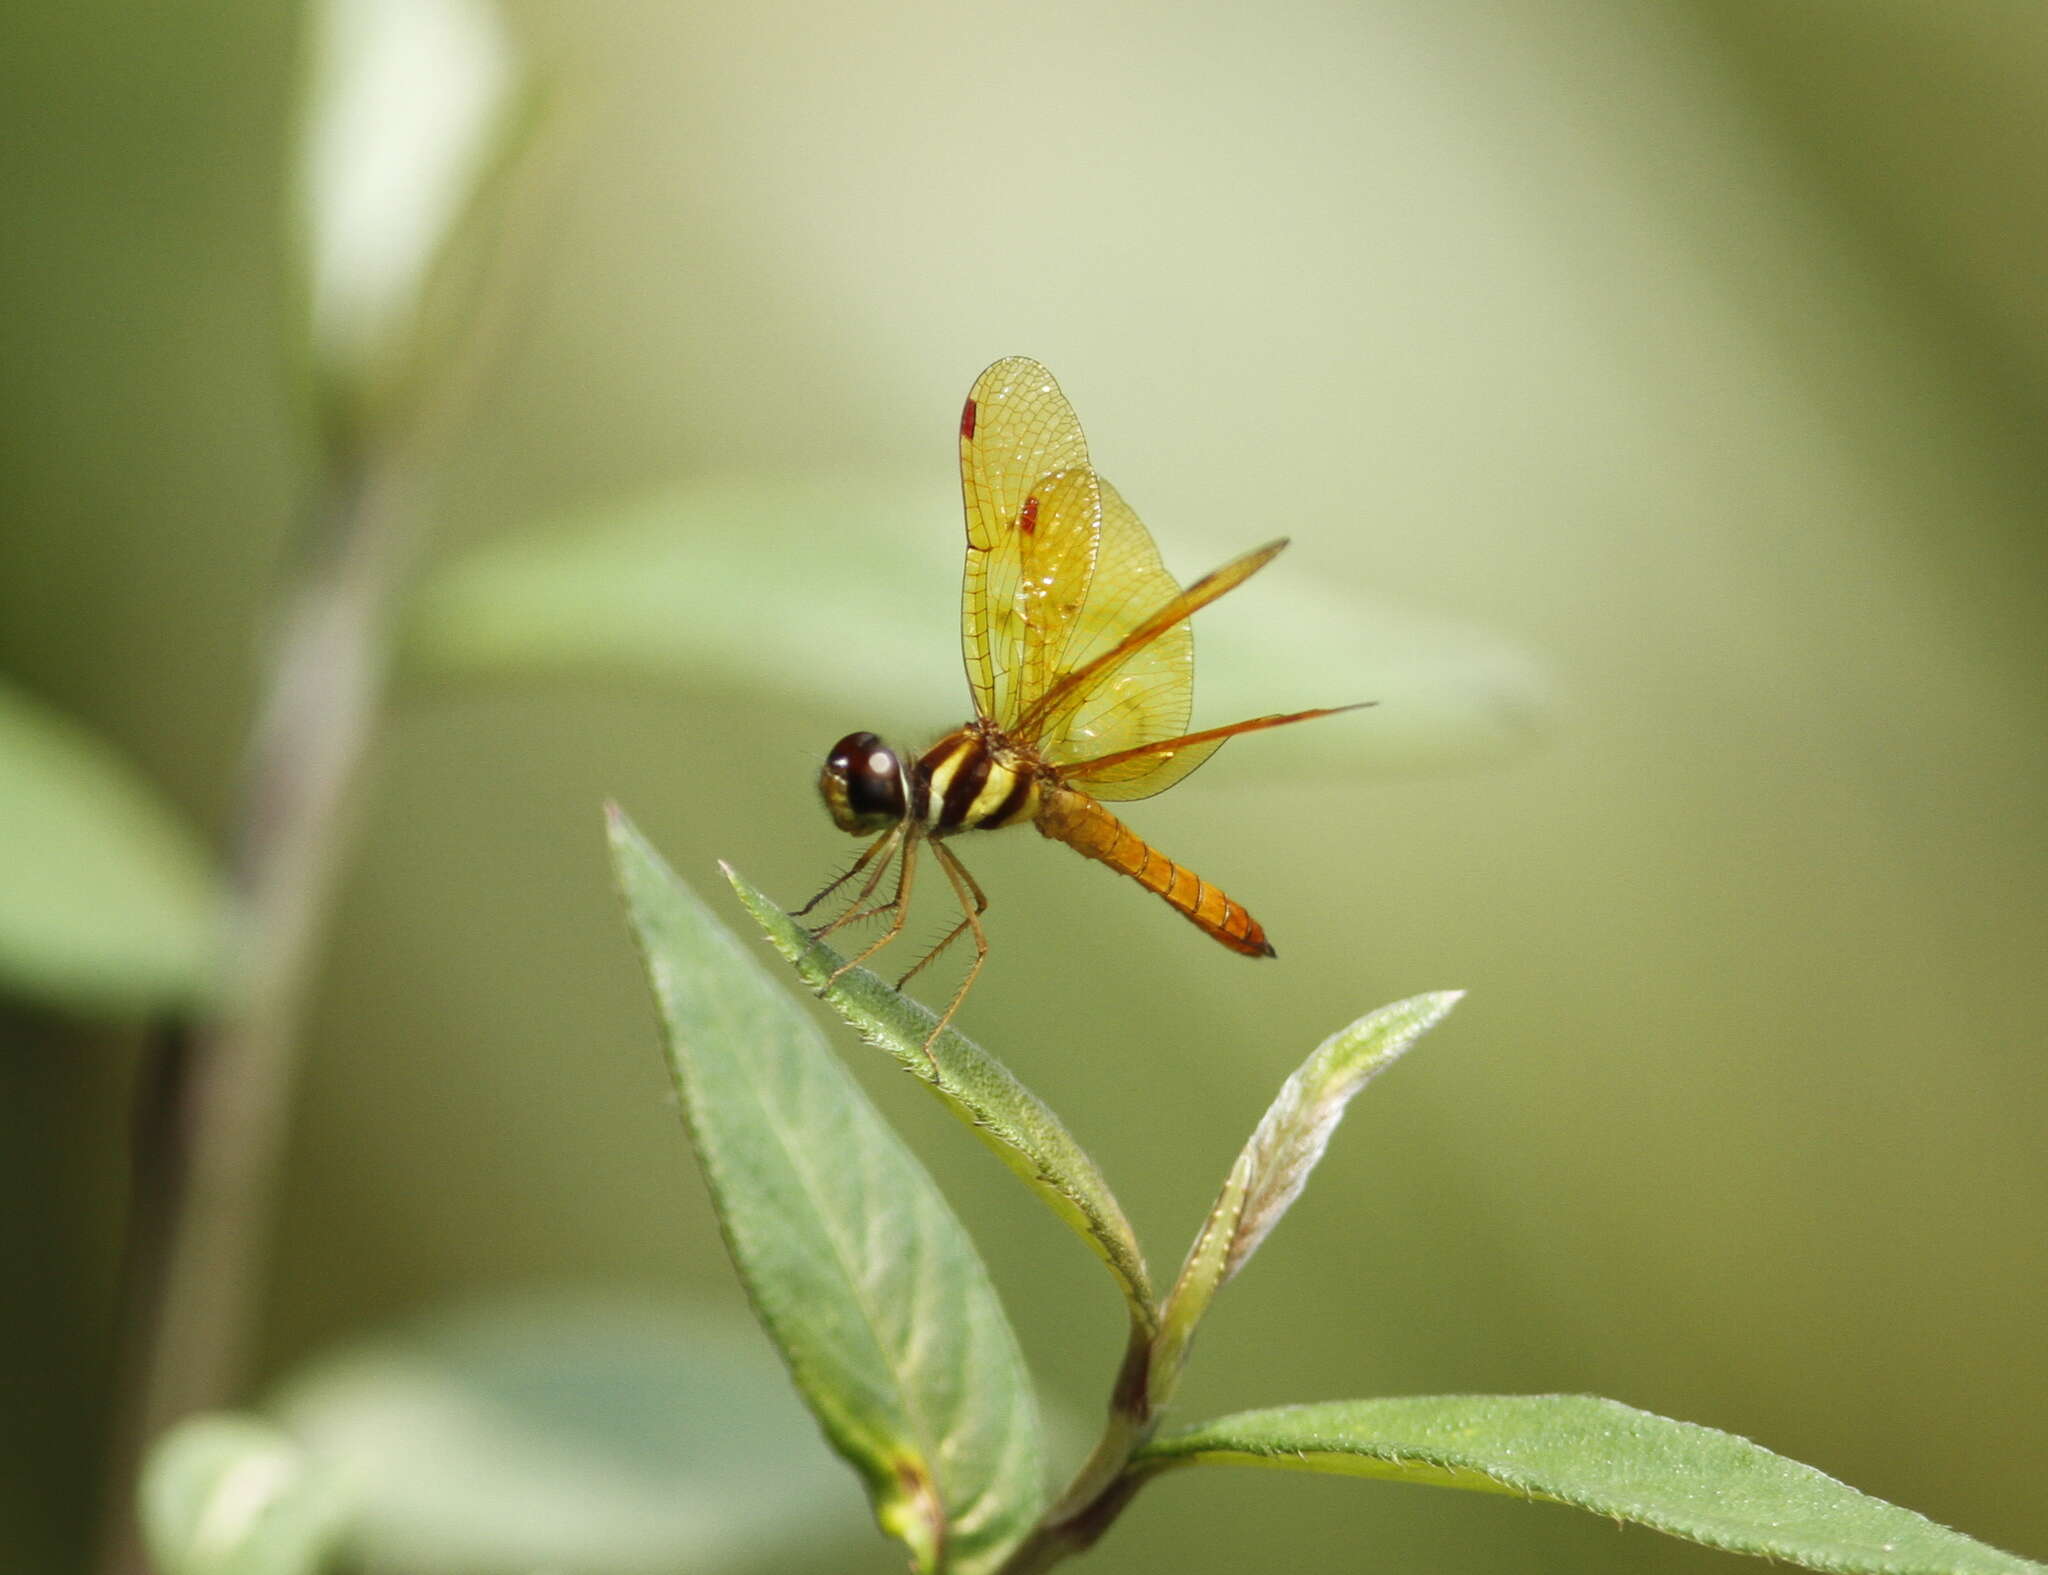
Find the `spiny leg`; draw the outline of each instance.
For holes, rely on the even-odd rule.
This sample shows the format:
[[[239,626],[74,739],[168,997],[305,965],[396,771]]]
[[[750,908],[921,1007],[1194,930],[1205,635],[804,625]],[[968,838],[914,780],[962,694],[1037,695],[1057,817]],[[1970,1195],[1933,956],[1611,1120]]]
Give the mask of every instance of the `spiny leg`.
[[[853,968],[861,964],[895,940],[905,928],[914,873],[917,838],[915,827],[907,822],[899,832],[902,844],[898,878],[895,892],[890,902],[860,916],[867,917],[890,911],[893,916],[884,933],[834,971],[826,981],[827,987]],[[846,921],[844,916],[835,925]]]
[[[836,929],[842,924],[864,922],[868,919],[896,909],[902,901],[901,888],[902,882],[899,871],[899,893],[887,900],[876,902],[873,906],[862,908],[859,903],[865,902],[879,884],[882,876],[886,874],[887,864],[886,859],[864,887],[862,895],[832,927]],[[906,860],[911,857],[907,841],[904,850]],[[860,953],[864,958],[879,946]]]
[[[935,842],[934,849],[962,907],[964,917],[897,981],[896,989],[901,992],[914,977],[932,963],[963,933],[971,927],[977,928],[976,919],[987,910],[987,899],[963,863],[942,844]]]
[[[882,909],[862,910],[887,874],[891,859],[906,834],[903,826],[897,825],[876,839],[863,853],[846,875],[833,883],[835,887],[856,874],[880,853],[879,859],[858,892],[836,918],[811,930],[812,939],[821,940],[847,924],[871,916]]]
[[[936,1073],[937,1065],[930,1048],[958,1010],[981,970],[989,949],[979,917],[989,907],[985,894],[961,861],[941,842],[934,842],[934,851],[962,906],[963,918],[898,984],[899,989],[914,975],[932,961],[965,930],[971,930],[976,946],[976,956],[965,977],[924,1042],[923,1048]]]
[[[835,891],[862,872],[896,832],[892,827],[892,831],[876,838],[863,850],[852,865],[828,884],[803,906],[791,912],[791,917],[800,918],[808,914]],[[857,901],[850,906],[859,906]]]

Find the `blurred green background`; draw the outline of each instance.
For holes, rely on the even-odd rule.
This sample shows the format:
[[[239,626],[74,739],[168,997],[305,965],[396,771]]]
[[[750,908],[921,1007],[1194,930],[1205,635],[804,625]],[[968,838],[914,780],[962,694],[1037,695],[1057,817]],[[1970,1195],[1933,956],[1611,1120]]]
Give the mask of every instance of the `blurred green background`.
[[[1020,835],[972,849],[997,950],[963,1022],[1055,1104],[1105,1167],[1164,1271],[1277,1082],[1326,1032],[1381,1001],[1450,985],[1472,992],[1452,1022],[1359,1106],[1303,1203],[1216,1313],[1183,1393],[1183,1415],[1316,1397],[1463,1390],[1585,1390],[1734,1431],[2005,1548],[2048,1556],[2047,1242],[2048,553],[2048,26],[2024,4],[1375,5],[531,4],[504,13],[547,85],[545,119],[488,236],[513,295],[429,489],[428,584],[540,529],[652,518],[706,486],[820,498],[780,533],[677,504],[669,542],[741,576],[760,645],[753,667],[454,659],[424,636],[395,693],[318,977],[265,1315],[265,1379],[388,1322],[513,1288],[607,1285],[736,1316],[740,1303],[673,1112],[642,983],[606,880],[597,805],[614,795],[700,884],[719,856],[796,902],[849,851],[814,802],[816,759],[839,734],[925,705],[850,712],[829,673],[869,639],[922,651],[932,734],[958,722],[952,427],[967,383],[999,354],[1044,359],[1182,576],[1283,531],[1290,558],[1215,617],[1256,648],[1305,586],[1417,639],[1412,663],[1275,663],[1246,687],[1209,664],[1197,719],[1377,697],[1345,746],[1248,739],[1132,822],[1256,908],[1283,956],[1246,968],[1104,873]],[[235,769],[317,447],[294,351],[301,286],[288,242],[301,16],[258,0],[165,8],[86,0],[0,19],[0,674],[111,742],[216,851],[230,844]],[[0,1007],[0,1538],[25,1568],[76,1568],[95,1516],[138,1027],[43,1004]],[[1407,1566],[1475,1571],[1732,1568],[1722,1556],[1512,1502],[1268,1474],[1214,1474],[1147,1493],[1095,1560],[1126,1571]],[[982,1242],[1052,1403],[1090,1421],[1118,1354],[1118,1310],[1095,1265],[940,1111],[853,1054]],[[1414,744],[1418,698],[1462,660],[1502,721]],[[773,1558],[775,1568],[899,1568],[831,1476],[822,1491],[854,1540]],[[806,564],[857,563],[842,604],[794,595]]]

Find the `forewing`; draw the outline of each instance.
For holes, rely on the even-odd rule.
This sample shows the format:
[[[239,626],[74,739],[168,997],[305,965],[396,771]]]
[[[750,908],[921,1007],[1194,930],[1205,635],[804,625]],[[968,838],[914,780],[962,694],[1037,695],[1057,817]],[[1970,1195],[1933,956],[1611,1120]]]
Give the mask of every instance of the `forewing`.
[[[992,365],[976,380],[963,410],[960,431],[962,478],[968,539],[962,601],[963,655],[977,715],[1005,727],[1014,723],[1053,680],[1072,625],[1088,596],[1102,523],[1102,501],[1078,419],[1046,368],[1028,358],[1009,358]]]

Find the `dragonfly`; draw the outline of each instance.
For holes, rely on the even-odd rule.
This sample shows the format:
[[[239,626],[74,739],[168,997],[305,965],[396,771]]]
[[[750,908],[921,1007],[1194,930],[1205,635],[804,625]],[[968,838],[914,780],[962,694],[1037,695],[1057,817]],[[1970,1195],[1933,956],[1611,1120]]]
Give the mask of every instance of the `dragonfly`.
[[[1092,464],[1079,420],[1048,370],[1019,356],[996,362],[977,378],[963,407],[958,434],[968,540],[962,594],[962,644],[974,718],[918,755],[894,748],[872,732],[852,732],[832,747],[819,776],[819,791],[838,830],[872,839],[849,868],[794,914],[804,918],[857,881],[838,915],[810,931],[820,940],[851,924],[887,917],[885,930],[835,971],[826,985],[895,942],[905,927],[920,849],[928,845],[960,906],[961,918],[897,983],[900,991],[964,935],[972,935],[975,959],[924,1043],[926,1052],[958,1011],[987,960],[986,895],[951,847],[957,836],[1026,825],[1133,880],[1231,951],[1254,959],[1276,955],[1264,928],[1240,902],[1144,842],[1105,805],[1155,796],[1187,777],[1232,737],[1359,709],[1373,702],[1269,715],[1190,733],[1194,660],[1191,616],[1254,576],[1285,548],[1285,537],[1258,547],[1184,587],[1170,575],[1139,516]]]

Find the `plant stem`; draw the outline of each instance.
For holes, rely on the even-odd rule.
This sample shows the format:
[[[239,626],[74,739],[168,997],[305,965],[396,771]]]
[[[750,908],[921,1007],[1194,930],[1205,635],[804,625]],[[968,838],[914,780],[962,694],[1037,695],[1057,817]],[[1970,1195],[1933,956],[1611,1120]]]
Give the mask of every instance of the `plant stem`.
[[[138,1150],[137,1188],[151,1206],[137,1212],[129,1250],[138,1267],[133,1313],[136,1386],[114,1448],[112,1532],[101,1566],[111,1573],[142,1567],[124,1500],[143,1445],[185,1414],[231,1402],[245,1378],[296,1073],[298,1026],[351,821],[351,808],[385,687],[391,594],[406,550],[411,513],[396,460],[357,463],[352,456],[331,463],[322,488],[308,568],[290,598],[244,763],[238,846],[233,859],[225,995],[214,1017],[164,1047],[164,1077],[150,1090],[163,1105],[138,1117],[158,1135]]]
[[[1133,1319],[1126,1350],[1113,1390],[1104,1432],[1071,1483],[1030,1534],[1001,1565],[998,1575],[1035,1575],[1093,1545],[1134,1497],[1144,1479],[1128,1472],[1131,1457],[1152,1433],[1157,1419],[1149,1399],[1153,1353],[1153,1336]]]
[[[248,758],[234,917],[232,996],[225,1014],[199,1040],[187,1108],[190,1160],[188,1204],[174,1234],[174,1257],[145,1419],[158,1423],[233,1395],[242,1377],[295,1073],[297,1027],[349,826],[358,773],[374,733],[385,678],[387,605],[400,518],[394,476],[350,467],[332,484],[330,545],[293,598]]]
[[[422,519],[416,491],[477,399],[508,340],[530,317],[516,309],[521,271],[540,257],[510,255],[503,236],[518,229],[514,209],[548,201],[540,183],[516,195],[509,171],[528,162],[533,105],[525,124],[504,142],[487,187],[480,185],[462,225],[482,229],[475,210],[490,197],[492,236],[458,310],[414,328],[421,342],[396,351],[391,380],[329,386],[320,414],[320,472],[300,579],[288,599],[244,761],[232,880],[227,990],[214,1018],[166,1041],[152,1090],[164,1107],[139,1113],[138,1127],[157,1139],[138,1149],[137,1186],[151,1196],[130,1234],[132,1385],[114,1440],[101,1575],[144,1571],[129,1503],[143,1446],[185,1414],[234,1401],[246,1376],[296,1076],[300,1024],[338,874],[348,849],[363,768],[375,738],[390,677],[391,627]]]

